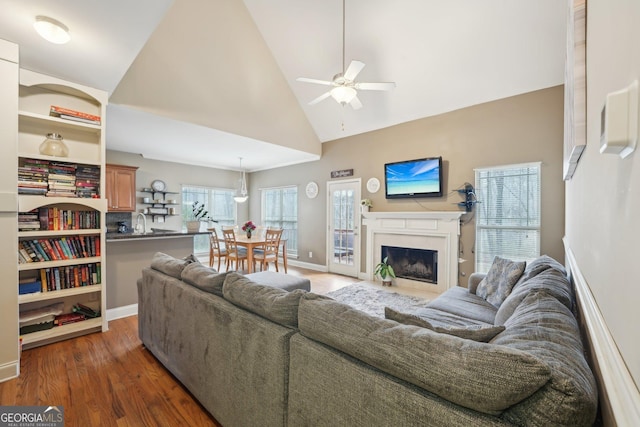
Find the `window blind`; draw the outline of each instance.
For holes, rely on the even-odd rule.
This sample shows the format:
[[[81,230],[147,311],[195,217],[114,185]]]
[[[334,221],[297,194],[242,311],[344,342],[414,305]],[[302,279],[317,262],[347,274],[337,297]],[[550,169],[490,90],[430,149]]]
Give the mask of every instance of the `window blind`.
[[[479,202],[476,206],[476,272],[488,272],[495,256],[516,260],[532,260],[540,256],[540,163],[525,164],[479,169],[475,169],[476,193]]]

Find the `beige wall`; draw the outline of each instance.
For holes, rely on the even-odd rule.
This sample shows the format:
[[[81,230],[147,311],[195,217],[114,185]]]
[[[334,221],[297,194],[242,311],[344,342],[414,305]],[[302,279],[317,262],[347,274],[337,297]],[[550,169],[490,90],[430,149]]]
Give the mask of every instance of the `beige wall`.
[[[542,227],[541,252],[564,262],[562,239],[564,232],[564,187],[562,179],[563,97],[563,88],[558,86],[399,125],[381,130],[324,143],[322,159],[316,162],[264,171],[251,174],[250,194],[258,194],[258,188],[296,184],[299,190],[299,261],[324,265],[326,248],[326,187],[332,170],[354,169],[354,176],[362,178],[362,197],[372,198],[374,211],[460,210],[455,204],[463,199],[457,192],[440,199],[421,199],[417,201],[385,200],[384,189],[375,194],[368,194],[365,182],[371,177],[376,177],[384,184],[383,169],[384,163],[428,156],[442,156],[444,161],[445,192],[449,193],[468,182],[474,184],[474,168],[537,161],[542,161]],[[462,258],[469,260],[460,267],[467,277],[473,270],[474,223],[462,227]],[[308,181],[316,181],[320,187],[320,196],[310,200],[303,194]],[[250,200],[250,211],[255,221],[260,219],[260,199],[253,196]],[[466,286],[466,277],[461,277],[460,283]],[[313,260],[307,257],[309,251],[314,252]]]
[[[587,1],[587,145],[573,177],[566,185],[566,233],[568,243],[614,339],[637,385],[640,385],[640,344],[637,327],[640,323],[640,287],[638,283],[638,245],[640,230],[637,220],[640,209],[640,157],[637,151],[625,159],[609,154],[599,154],[600,114],[606,94],[624,88],[640,76],[640,52],[637,47],[640,36],[640,3],[636,0]]]
[[[235,188],[239,178],[239,172],[208,168],[183,164],[146,159],[139,155],[116,151],[106,151],[106,163],[126,165],[139,167],[136,174],[137,203],[138,211],[149,206],[140,204],[141,198],[150,195],[138,192],[142,187],[150,187],[151,182],[156,179],[162,179],[167,185],[167,191],[180,192],[182,184],[227,188]],[[147,228],[155,227],[182,230],[181,215],[166,218],[166,223],[152,223],[149,217]],[[247,205],[238,205],[238,220],[242,222],[247,216]],[[181,200],[181,195],[176,195],[175,199]],[[180,213],[180,206],[176,206],[178,213]],[[133,219],[137,218],[134,213]]]

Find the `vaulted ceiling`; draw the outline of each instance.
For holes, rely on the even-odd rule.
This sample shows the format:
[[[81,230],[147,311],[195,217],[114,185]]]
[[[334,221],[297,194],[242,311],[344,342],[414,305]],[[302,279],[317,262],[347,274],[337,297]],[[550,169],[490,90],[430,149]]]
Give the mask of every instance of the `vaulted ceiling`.
[[[139,153],[147,157],[237,170],[239,157],[249,171],[314,160],[321,156],[321,143],[563,83],[566,3],[558,0],[393,0],[345,0],[345,62],[359,60],[367,64],[357,78],[361,81],[396,81],[393,92],[359,92],[363,108],[356,111],[329,98],[311,107],[307,103],[328,89],[324,86],[298,82],[297,76],[328,80],[342,70],[342,0],[141,0],[131,1],[65,0],[0,0],[0,37],[20,44],[21,66],[111,92],[107,123],[107,146],[111,149]],[[63,22],[71,29],[72,41],[66,45],[52,45],[38,38],[31,26],[35,15],[46,15]]]

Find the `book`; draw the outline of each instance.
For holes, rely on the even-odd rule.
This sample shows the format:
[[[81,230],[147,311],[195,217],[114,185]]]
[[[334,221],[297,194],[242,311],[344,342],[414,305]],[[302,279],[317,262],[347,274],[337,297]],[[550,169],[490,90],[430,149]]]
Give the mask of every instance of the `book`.
[[[71,117],[78,119],[83,119],[91,121],[100,124],[101,120],[100,116],[87,113],[71,109],[53,105],[51,105],[50,110],[50,116],[58,117],[63,116],[66,118]]]
[[[56,316],[54,322],[55,326],[61,326],[67,324],[85,320],[86,316],[81,313],[65,313]]]

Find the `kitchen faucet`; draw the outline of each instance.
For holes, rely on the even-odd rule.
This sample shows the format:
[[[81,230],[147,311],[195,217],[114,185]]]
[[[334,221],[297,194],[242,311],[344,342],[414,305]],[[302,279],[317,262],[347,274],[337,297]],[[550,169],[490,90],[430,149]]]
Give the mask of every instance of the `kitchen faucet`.
[[[145,234],[147,229],[146,224],[146,216],[142,213],[141,212],[137,214],[136,224],[135,229],[136,233],[141,234]],[[141,231],[140,229],[140,217],[142,217],[143,221],[143,227]]]

